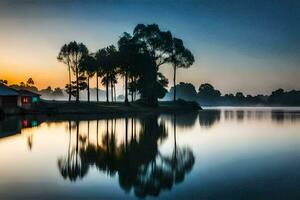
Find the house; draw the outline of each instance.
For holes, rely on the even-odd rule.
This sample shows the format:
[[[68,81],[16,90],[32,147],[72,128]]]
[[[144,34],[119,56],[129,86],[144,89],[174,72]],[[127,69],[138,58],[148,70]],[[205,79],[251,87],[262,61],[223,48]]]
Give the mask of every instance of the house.
[[[33,105],[38,104],[40,101],[40,97],[41,95],[27,90],[21,89],[19,90],[18,91],[19,95],[18,102],[18,106],[24,108],[29,108]]]
[[[17,108],[18,104],[19,95],[18,91],[11,88],[3,84],[0,84],[0,109],[4,112],[6,111],[10,111],[16,108]]]
[[[3,84],[0,84],[0,113],[3,112],[8,114],[11,113],[17,113],[19,109],[19,108],[23,108],[27,109],[40,102],[40,97],[41,95],[24,89],[18,90],[11,88]]]

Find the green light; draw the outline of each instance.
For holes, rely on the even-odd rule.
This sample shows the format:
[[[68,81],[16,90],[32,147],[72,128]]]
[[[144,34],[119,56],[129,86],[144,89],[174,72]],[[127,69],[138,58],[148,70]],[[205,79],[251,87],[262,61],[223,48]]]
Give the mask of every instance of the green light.
[[[38,98],[36,97],[32,97],[32,103],[37,103],[38,102]]]

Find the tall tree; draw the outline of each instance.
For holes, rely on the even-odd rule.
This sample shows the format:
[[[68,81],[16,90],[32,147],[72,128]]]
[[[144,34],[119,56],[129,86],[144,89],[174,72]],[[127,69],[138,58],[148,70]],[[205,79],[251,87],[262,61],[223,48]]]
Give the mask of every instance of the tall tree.
[[[107,53],[106,48],[101,48],[103,49],[98,50],[95,55],[96,63],[96,78],[97,96],[97,103],[99,100],[99,78],[103,76],[104,74],[104,69],[106,68],[107,62]]]
[[[72,89],[71,72],[70,68],[74,72],[76,79],[76,87],[75,85],[76,95],[76,102],[79,102],[79,93],[80,87],[79,83],[80,73],[79,65],[82,58],[88,54],[88,50],[86,46],[84,44],[74,41],[64,45],[61,49],[57,58],[60,61],[68,65],[69,71],[69,83],[66,87],[69,94],[69,101],[71,100],[70,94],[75,94],[75,93],[71,91]]]
[[[111,45],[106,48],[107,50],[107,72],[109,72],[105,74],[107,74],[106,82],[107,88],[108,91],[108,87],[109,83],[111,87],[111,101],[113,101],[113,88],[114,86],[117,82],[117,77],[116,77],[118,73],[118,52],[115,46],[113,45]]]
[[[64,44],[61,48],[57,58],[58,60],[59,61],[67,65],[68,67],[69,78],[69,82],[68,85],[71,85],[71,56],[70,45],[68,44]],[[71,101],[71,87],[68,87],[69,101]]]
[[[76,102],[79,102],[80,97],[79,90],[80,92],[80,88],[79,81],[80,83],[79,77],[80,79],[80,69],[79,65],[82,58],[83,58],[88,54],[88,50],[86,46],[82,43],[78,43],[75,41],[70,43],[72,56],[71,59],[73,70],[75,74],[76,78]]]
[[[117,67],[117,51],[114,45],[111,45],[107,47],[98,51],[96,55],[97,61],[99,66],[101,66],[101,71],[100,69],[101,75],[101,76],[103,76],[101,83],[106,87],[106,101],[109,102],[109,86],[111,82],[111,78],[115,75]]]
[[[95,58],[91,55],[88,55],[81,59],[80,66],[80,70],[84,71],[87,77],[87,92],[88,102],[90,102],[90,78],[91,78],[95,75],[96,69],[96,62]]]
[[[125,102],[127,105],[128,101],[128,81],[130,74],[130,73],[134,73],[138,64],[138,55],[143,49],[141,43],[140,43],[128,33],[125,32],[120,38],[118,42],[119,52],[119,66],[121,75],[124,77],[125,81]]]
[[[143,71],[149,75],[143,77],[140,82],[140,86],[144,86],[144,88],[141,87],[142,91],[141,96],[146,99],[147,103],[156,107],[157,103],[157,98],[163,97],[166,92],[159,80],[159,76],[158,71],[160,66],[166,63],[170,62],[170,58],[172,54],[173,41],[172,40],[172,35],[170,31],[161,31],[158,26],[159,25],[154,24],[146,25],[142,24],[138,24],[135,28],[133,34],[133,38],[139,42],[137,43],[143,43],[143,53],[147,52],[146,58],[151,60],[147,65],[147,67],[144,66],[145,70]],[[151,88],[152,93],[146,91]]]
[[[177,38],[173,38],[172,53],[169,59],[169,62],[172,63],[173,67],[173,75],[174,93],[173,92],[174,97],[173,100],[176,101],[176,72],[178,68],[189,68],[194,62],[194,57],[192,53],[188,49],[184,47],[183,42],[182,40]]]

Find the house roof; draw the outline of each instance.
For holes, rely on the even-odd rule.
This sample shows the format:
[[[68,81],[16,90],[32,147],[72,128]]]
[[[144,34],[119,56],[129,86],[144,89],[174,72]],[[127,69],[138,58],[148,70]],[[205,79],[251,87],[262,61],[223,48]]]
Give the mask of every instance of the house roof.
[[[3,84],[0,84],[0,96],[17,96],[19,95],[18,91],[7,86]]]
[[[18,91],[21,96],[42,96],[40,94],[27,90],[22,89],[18,90]]]

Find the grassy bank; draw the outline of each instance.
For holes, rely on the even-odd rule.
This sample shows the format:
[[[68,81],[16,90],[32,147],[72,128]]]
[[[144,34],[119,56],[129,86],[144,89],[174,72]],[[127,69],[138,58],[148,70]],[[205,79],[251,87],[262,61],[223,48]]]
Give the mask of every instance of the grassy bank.
[[[130,103],[128,106],[123,103],[119,102],[108,102],[110,103],[102,102],[90,102],[92,103],[84,102],[77,103],[75,102],[53,101],[42,101],[37,105],[30,109],[21,111],[21,114],[41,114],[54,115],[65,114],[70,115],[77,114],[100,114],[111,115],[109,114],[118,115],[128,114],[151,113],[179,112],[194,111],[202,108],[193,102],[188,102],[180,100],[176,102],[159,102],[159,105],[156,107],[150,107],[136,103]]]

